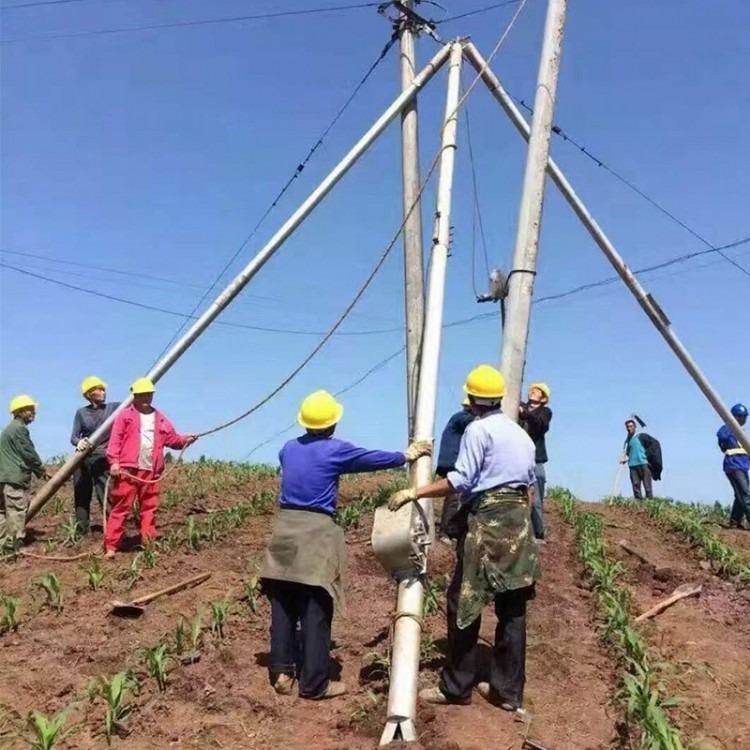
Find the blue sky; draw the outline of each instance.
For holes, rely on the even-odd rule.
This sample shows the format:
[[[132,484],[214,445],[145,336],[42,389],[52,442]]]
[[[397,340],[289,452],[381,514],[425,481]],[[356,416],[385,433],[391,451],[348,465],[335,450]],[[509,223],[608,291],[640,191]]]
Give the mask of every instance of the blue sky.
[[[2,262],[146,304],[188,312],[321,133],[389,36],[388,24],[370,8],[333,14],[2,44]],[[570,5],[556,119],[564,129],[717,245],[749,235],[746,126],[750,113],[746,74],[750,60],[750,6],[742,1],[674,0],[615,3],[581,0]],[[553,389],[548,478],[590,499],[611,491],[626,415],[636,410],[663,444],[666,469],[660,493],[691,500],[730,499],[714,437],[718,419],[624,288],[614,285],[536,307],[532,323],[527,377],[547,380]],[[45,456],[65,452],[81,377],[94,372],[108,381],[113,399],[150,366],[181,321],[175,317],[106,301],[4,270],[0,278],[0,395],[30,391],[42,404],[32,435]],[[401,202],[398,127],[391,128],[222,316],[225,321],[311,331],[325,330],[343,309],[398,226]],[[316,344],[316,336],[268,333],[214,325],[161,382],[157,402],[182,430],[204,430],[248,408],[274,386]],[[747,300],[750,278],[714,255],[643,277],[672,320],[676,330],[728,403],[748,399]],[[164,0],[89,0],[3,11],[1,39],[318,7],[316,0]],[[402,333],[338,336],[280,396],[242,424],[203,441],[191,453],[238,459],[293,420],[300,398],[315,388],[339,390],[401,346]],[[554,141],[553,154],[633,268],[704,247],[563,141]],[[492,264],[510,265],[525,157],[523,144],[485,90],[478,86],[469,101],[482,211]],[[397,89],[396,56],[391,52],[232,269],[242,266],[393,98]],[[611,268],[550,184],[545,207],[536,295],[551,294],[611,275]],[[346,396],[341,436],[375,447],[401,448],[406,436],[403,359],[397,358]],[[473,301],[471,278],[471,175],[462,120],[454,197],[455,241],[448,272],[447,322],[489,310]],[[499,323],[486,320],[444,332],[438,424],[458,405],[463,374],[478,362],[499,360]],[[532,98],[545,3],[530,0],[493,67],[515,95]],[[359,332],[403,325],[401,243],[342,331]],[[444,98],[444,74],[439,75],[420,99],[422,164],[434,155]],[[444,26],[443,35],[469,34],[483,51],[491,49],[514,9],[505,8]],[[136,277],[11,254],[30,253],[135,273]],[[490,3],[443,0],[451,15]],[[253,459],[273,461],[284,437],[255,452]],[[729,252],[750,269],[750,245]],[[425,229],[431,231],[432,188],[424,202]],[[432,55],[435,44],[421,39],[420,62]]]

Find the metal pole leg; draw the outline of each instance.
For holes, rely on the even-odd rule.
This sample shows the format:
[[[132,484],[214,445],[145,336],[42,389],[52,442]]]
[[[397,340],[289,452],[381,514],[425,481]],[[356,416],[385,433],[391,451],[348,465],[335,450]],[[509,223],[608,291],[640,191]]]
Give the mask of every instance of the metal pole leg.
[[[547,171],[561,193],[654,325],[722,420],[730,427],[742,446],[750,453],[750,440],[675,333],[668,318],[650,293],[645,290],[619,254],[608,237],[595,220],[555,162],[551,157],[548,161]],[[494,73],[488,68],[484,59],[471,42],[464,46],[465,56],[480,74],[492,93],[523,137],[528,139],[530,130],[528,124]]]
[[[269,259],[280,247],[380,135],[388,125],[432,78],[449,57],[451,45],[446,43],[415,78],[334,168],[248,264],[226,287],[191,327],[152,368],[146,376],[157,382],[233,300]],[[86,453],[73,453],[56,473],[39,491],[30,503],[27,519],[31,519],[55,493],[85,457]],[[93,443],[98,442],[111,426],[117,414],[132,401],[129,397],[90,437]]]
[[[462,50],[460,43],[454,43],[451,49],[446,100],[446,111],[441,140],[442,147],[432,252],[430,266],[423,348],[415,420],[415,439],[432,439],[434,430],[446,271],[449,246],[451,198],[456,146],[457,108],[459,99]],[[387,722],[381,738],[381,745],[400,738],[406,741],[416,740],[415,722],[420,650],[421,625],[424,591],[419,575],[422,571],[412,564],[412,569],[399,581],[396,619],[394,623],[391,674],[387,710]],[[374,548],[376,528],[386,514],[391,514],[389,520],[407,527],[416,511],[409,505],[396,514],[381,508],[376,514],[373,537]],[[432,480],[432,460],[424,456],[416,462],[414,481],[416,486],[427,484]],[[423,501],[419,512],[431,517],[432,501]]]

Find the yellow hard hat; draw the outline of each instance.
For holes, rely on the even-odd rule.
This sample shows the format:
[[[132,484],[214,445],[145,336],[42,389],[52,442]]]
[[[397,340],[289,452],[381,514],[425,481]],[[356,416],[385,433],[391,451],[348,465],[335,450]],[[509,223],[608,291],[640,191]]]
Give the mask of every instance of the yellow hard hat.
[[[9,411],[13,414],[19,410],[30,407],[37,407],[38,405],[29,395],[23,394],[12,398],[9,405]]]
[[[98,387],[106,389],[106,383],[101,379],[96,376],[88,376],[82,381],[81,386],[81,393],[84,397],[91,389]]]
[[[334,425],[341,419],[343,412],[343,407],[328,391],[320,390],[308,395],[303,401],[297,416],[299,424],[309,430],[324,430]]]
[[[538,382],[530,384],[529,389],[535,388],[539,390],[544,394],[547,399],[549,399],[551,395],[551,390],[547,384],[543,382]]]
[[[130,388],[131,393],[135,395],[141,394],[154,393],[155,389],[154,383],[149,379],[145,377],[141,377],[134,381]]]
[[[505,380],[501,372],[488,364],[484,364],[477,367],[470,372],[463,387],[465,392],[470,396],[483,399],[501,399],[506,393]]]

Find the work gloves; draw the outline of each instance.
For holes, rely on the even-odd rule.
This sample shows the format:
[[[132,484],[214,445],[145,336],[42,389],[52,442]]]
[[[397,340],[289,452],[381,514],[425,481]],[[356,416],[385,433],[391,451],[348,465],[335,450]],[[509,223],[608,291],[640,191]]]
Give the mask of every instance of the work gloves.
[[[408,488],[396,492],[389,498],[388,505],[389,510],[396,512],[398,510],[404,505],[417,500],[416,490],[413,488]]]
[[[77,442],[75,450],[78,452],[84,452],[89,450],[92,446],[91,442],[88,438],[84,437]]]
[[[407,462],[411,463],[423,456],[432,456],[432,440],[415,440],[409,445],[404,453]]]

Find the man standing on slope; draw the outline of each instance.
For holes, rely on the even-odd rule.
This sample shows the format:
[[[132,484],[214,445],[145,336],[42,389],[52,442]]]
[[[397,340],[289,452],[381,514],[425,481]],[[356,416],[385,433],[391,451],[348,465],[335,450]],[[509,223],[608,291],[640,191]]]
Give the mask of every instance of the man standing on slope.
[[[529,386],[528,401],[519,405],[519,417],[521,424],[529,435],[535,445],[535,463],[536,490],[532,510],[532,523],[536,539],[542,543],[545,538],[545,534],[543,514],[543,504],[546,486],[546,476],[545,465],[548,459],[545,439],[552,417],[552,412],[548,405],[551,391],[547,383],[534,383]]]
[[[94,491],[101,509],[103,504],[106,485],[109,475],[109,465],[105,455],[109,433],[90,451],[79,465],[74,476],[74,502],[77,530],[80,535],[88,534],[90,529],[90,507]],[[78,452],[88,451],[93,446],[89,438],[98,428],[119,406],[118,402],[106,403],[106,383],[96,376],[88,376],[81,382],[81,394],[89,403],[76,411],[71,436],[71,442]]]
[[[153,382],[146,378],[140,378],[132,384],[133,403],[122,411],[115,419],[106,451],[114,484],[111,493],[112,506],[107,522],[104,542],[105,556],[112,559],[124,534],[126,520],[137,498],[139,502],[141,543],[156,537],[155,519],[160,489],[160,476],[164,469],[164,448],[181,449],[193,443],[198,438],[192,434],[179,435],[166,416],[151,406],[155,389]]]
[[[649,467],[646,449],[637,433],[636,420],[630,417],[625,423],[627,434],[624,446],[624,452],[621,460],[621,464],[628,463],[634,498],[638,499],[642,498],[641,483],[644,486],[646,498],[653,498],[652,474]]]
[[[468,396],[463,402],[461,411],[454,413],[449,420],[441,436],[437,465],[435,472],[438,477],[445,478],[454,468],[459,453],[460,443],[466,428],[474,418]],[[462,532],[462,526],[465,526],[465,518],[457,515],[461,505],[459,496],[455,494],[445,497],[440,522],[440,532],[445,541],[458,538]]]
[[[717,432],[717,436],[719,447],[724,454],[723,468],[734,493],[734,500],[730,520],[730,527],[741,529],[744,515],[750,524],[750,485],[748,479],[748,475],[750,468],[750,458],[732,431],[727,425],[723,425]],[[744,404],[738,403],[731,408],[731,412],[741,426],[747,422],[748,409]]]
[[[31,439],[27,425],[35,419],[37,403],[28,395],[19,395],[10,401],[11,420],[0,435],[0,551],[17,552],[24,544],[26,517],[29,501],[29,490],[32,474],[39,478],[46,477],[47,473]]]
[[[536,582],[540,576],[538,548],[534,541],[530,517],[530,504],[533,498],[535,451],[533,442],[522,428],[501,412],[501,400],[505,393],[505,382],[501,373],[489,365],[481,365],[469,373],[464,387],[476,417],[466,429],[455,468],[446,478],[420,488],[403,490],[390,497],[389,508],[394,511],[410,501],[459,493],[463,503],[469,503],[468,529],[458,541],[456,566],[447,593],[448,649],[439,687],[422,690],[419,698],[433,704],[469,704],[477,676],[477,644],[483,607],[493,601],[497,620],[489,683],[478,683],[477,690],[484,698],[508,711],[520,711],[522,707],[525,675],[527,601],[534,596]]]
[[[343,406],[327,391],[319,390],[305,398],[298,413],[298,421],[306,433],[286,443],[280,452],[281,476],[280,509],[276,517],[260,577],[271,604],[270,651],[269,668],[271,683],[278,694],[289,695],[298,679],[300,697],[315,700],[335,698],[346,693],[345,683],[329,679],[331,627],[334,612],[343,607],[346,560],[344,531],[333,519],[337,504],[339,479],[342,474],[368,472],[399,467],[431,452],[431,441],[415,441],[403,452],[389,452],[360,448],[334,437],[336,426],[343,414]]]

